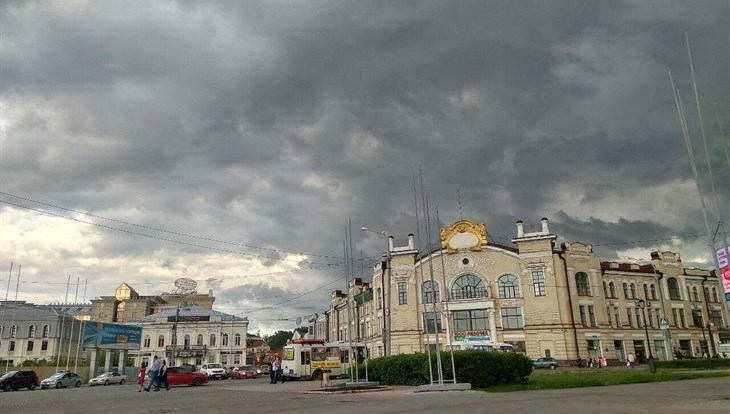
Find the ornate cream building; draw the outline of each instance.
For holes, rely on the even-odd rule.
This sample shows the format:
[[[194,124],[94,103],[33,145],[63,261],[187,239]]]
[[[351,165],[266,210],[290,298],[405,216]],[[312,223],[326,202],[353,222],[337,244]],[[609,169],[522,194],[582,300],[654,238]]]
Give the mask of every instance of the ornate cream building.
[[[413,234],[400,246],[389,236],[387,259],[375,266],[371,282],[367,283],[358,278],[351,281],[349,292],[333,291],[328,311],[310,320],[310,335],[328,340],[349,340],[351,330],[353,341],[365,343],[372,357],[393,354],[424,352],[438,340],[441,346],[472,337],[513,344],[515,351],[525,352],[529,357],[551,356],[566,364],[573,364],[576,359],[603,356],[613,363],[624,361],[629,353],[634,353],[641,362],[651,353],[656,359],[670,359],[679,352],[686,356],[700,356],[706,352],[717,353],[717,344],[730,342],[730,333],[720,285],[714,271],[685,268],[677,252],[653,252],[646,265],[600,261],[590,244],[568,243],[556,246],[557,236],[549,231],[547,219],[542,219],[539,228],[529,232],[519,220],[511,247],[488,242],[486,225],[463,220],[441,230],[441,248],[422,255],[415,246]]]

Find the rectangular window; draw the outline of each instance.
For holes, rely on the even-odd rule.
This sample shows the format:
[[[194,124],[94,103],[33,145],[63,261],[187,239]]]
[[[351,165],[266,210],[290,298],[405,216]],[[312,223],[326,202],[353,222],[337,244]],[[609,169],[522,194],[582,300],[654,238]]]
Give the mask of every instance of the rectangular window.
[[[46,351],[48,348],[48,342],[47,340],[43,340],[41,345],[41,349],[42,351]]]
[[[584,326],[587,326],[586,314],[585,310],[585,306],[581,305],[580,304],[579,308],[581,324]]]
[[[34,341],[28,341],[27,343],[27,347],[26,351],[30,352],[33,351],[34,345]]]
[[[648,316],[647,316],[649,327],[653,328],[654,327],[653,316],[653,309],[650,307],[647,308]]]
[[[503,329],[523,329],[524,327],[521,308],[517,307],[511,308],[502,308],[501,311],[502,321],[502,325]]]
[[[596,326],[596,322],[594,306],[590,306],[589,304],[588,309],[590,326]]]
[[[724,327],[721,312],[716,310],[710,310],[710,321],[717,327]]]
[[[692,310],[692,317],[693,325],[696,327],[700,327],[704,326],[702,319],[702,315],[700,310]]]
[[[676,308],[672,308],[673,326],[678,327],[680,326],[679,323],[678,315],[677,310]]]
[[[15,349],[15,341],[10,341],[9,344],[9,351],[14,351]]]
[[[221,355],[221,364],[225,365],[224,366],[228,364],[228,356],[226,355]],[[208,358],[208,362],[211,363],[215,363],[215,356],[213,355],[209,355]]]
[[[425,332],[430,333],[442,332],[441,320],[441,316],[440,312],[426,312],[423,314],[424,322]],[[435,315],[435,320],[433,319]]]
[[[405,281],[399,281],[398,284],[398,291],[399,305],[403,305],[407,304],[407,282]]]
[[[611,314],[610,307],[606,306],[608,307],[606,309],[608,318],[609,326],[613,327],[613,324]]]
[[[632,310],[631,308],[627,308],[627,320],[628,322],[630,327],[633,327]]]
[[[459,311],[454,311],[454,323],[456,331],[466,331],[487,330],[489,325],[488,315],[486,309],[479,309],[475,310]]]
[[[241,356],[239,354],[235,354],[237,355],[234,355],[234,360],[233,364],[236,365],[240,365],[241,363]]]
[[[545,296],[546,292],[544,272],[541,268],[538,270],[532,270],[533,290],[535,296]]]
[[[620,314],[619,309],[618,307],[614,307],[614,309],[615,323],[616,327],[621,327]]]
[[[643,327],[642,324],[641,317],[640,308],[635,308],[636,322],[636,326],[640,328]]]
[[[687,325],[686,317],[684,309],[680,308],[679,310],[680,322],[682,327],[686,329]]]

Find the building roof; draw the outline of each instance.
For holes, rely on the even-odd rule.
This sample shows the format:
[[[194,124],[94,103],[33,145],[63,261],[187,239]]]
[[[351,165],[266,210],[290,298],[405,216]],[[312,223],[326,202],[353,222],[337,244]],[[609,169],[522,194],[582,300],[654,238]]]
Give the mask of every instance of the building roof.
[[[214,317],[219,317],[223,321],[248,321],[247,317],[240,317],[198,306],[187,306],[182,308],[181,306],[179,316],[182,317],[197,317],[201,316]],[[175,317],[178,308],[172,307],[147,316],[141,319],[140,323],[154,323],[159,318]]]

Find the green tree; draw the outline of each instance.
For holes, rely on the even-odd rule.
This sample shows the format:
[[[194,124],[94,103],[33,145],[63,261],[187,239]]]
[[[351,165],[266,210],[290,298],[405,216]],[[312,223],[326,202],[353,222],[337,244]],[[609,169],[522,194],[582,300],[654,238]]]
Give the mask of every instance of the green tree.
[[[272,335],[263,337],[264,342],[272,349],[281,349],[287,342],[287,341],[291,339],[294,333],[293,331],[286,331],[280,330]]]

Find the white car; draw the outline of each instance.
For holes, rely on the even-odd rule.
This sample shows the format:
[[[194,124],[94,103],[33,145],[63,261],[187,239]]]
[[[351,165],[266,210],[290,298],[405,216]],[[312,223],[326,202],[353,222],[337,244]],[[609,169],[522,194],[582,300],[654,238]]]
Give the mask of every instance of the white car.
[[[123,375],[117,372],[113,372],[105,372],[94,378],[89,381],[89,386],[117,384],[122,385],[126,382],[127,378],[126,375]]]
[[[227,373],[225,369],[222,364],[218,363],[210,363],[204,365],[200,368],[200,372],[205,373],[209,379],[223,379],[227,378]]]

